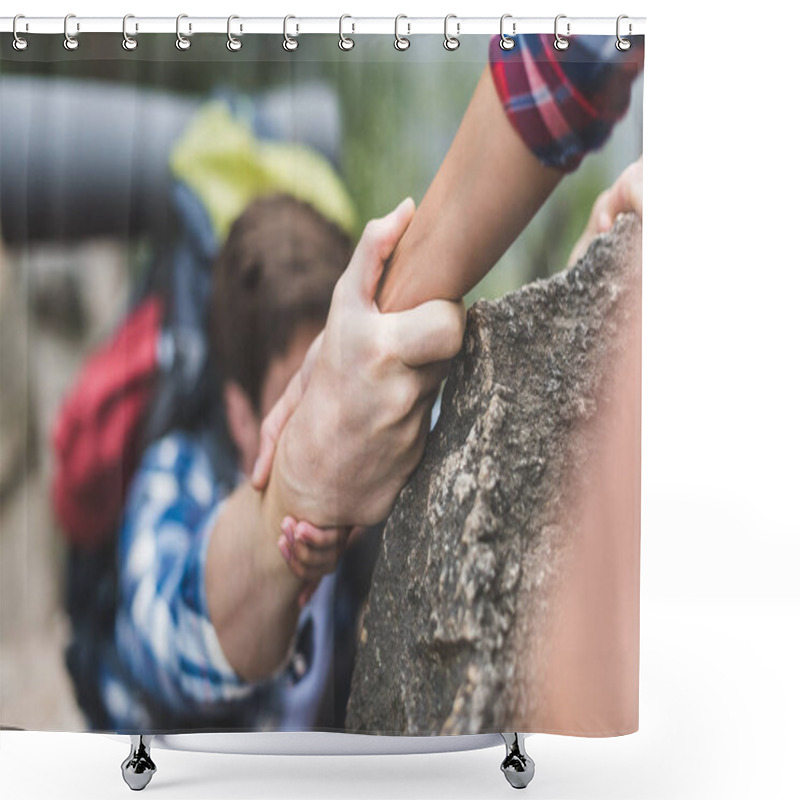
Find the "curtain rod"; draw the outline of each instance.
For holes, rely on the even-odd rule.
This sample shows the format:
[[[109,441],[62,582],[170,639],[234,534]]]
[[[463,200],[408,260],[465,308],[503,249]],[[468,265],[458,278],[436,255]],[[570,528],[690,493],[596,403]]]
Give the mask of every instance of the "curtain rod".
[[[175,33],[178,29],[183,36],[208,33],[227,34],[230,23],[236,36],[252,34],[288,34],[293,37],[309,34],[330,34],[339,35],[380,34],[410,36],[421,34],[445,35],[445,24],[449,36],[497,34],[501,32],[501,17],[461,17],[449,14],[446,24],[444,17],[416,17],[401,15],[397,17],[311,17],[291,15],[287,17],[201,17],[186,15],[175,17],[139,17],[127,15],[124,31],[130,36],[159,33]],[[74,15],[63,17],[42,17],[18,15],[16,29],[17,35],[36,34],[66,34],[75,37],[89,33],[123,33],[123,17],[89,17]],[[629,36],[645,34],[645,17],[573,17],[558,15],[558,30],[561,35],[600,34]],[[503,18],[502,29],[506,36],[527,33],[555,33],[556,17],[517,17],[505,14]],[[13,33],[14,17],[0,17],[0,33]]]

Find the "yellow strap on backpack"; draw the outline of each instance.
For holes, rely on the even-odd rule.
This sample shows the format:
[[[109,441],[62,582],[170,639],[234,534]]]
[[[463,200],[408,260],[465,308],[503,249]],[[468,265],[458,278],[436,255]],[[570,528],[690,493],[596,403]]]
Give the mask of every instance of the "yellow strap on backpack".
[[[308,203],[326,218],[338,225],[350,235],[354,235],[357,219],[355,207],[342,181],[325,158],[314,150],[302,144],[260,140],[252,132],[246,123],[235,118],[224,103],[212,100],[200,109],[173,148],[169,162],[174,175],[195,192],[208,212],[214,233],[220,242],[226,238],[231,225],[251,200],[258,196],[285,193]]]

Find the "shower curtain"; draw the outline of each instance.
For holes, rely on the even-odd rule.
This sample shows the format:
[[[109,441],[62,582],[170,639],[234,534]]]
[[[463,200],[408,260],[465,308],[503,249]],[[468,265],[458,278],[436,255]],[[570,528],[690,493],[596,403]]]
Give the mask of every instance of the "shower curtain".
[[[638,728],[643,36],[632,36],[627,50],[614,35],[571,35],[566,48],[544,35],[438,37],[342,36],[250,36],[226,49],[224,36],[143,35],[133,48],[111,34],[79,34],[72,50],[57,36],[32,37],[25,50],[0,40],[0,724],[31,729],[148,732],[302,730],[429,735],[522,731],[608,737]]]

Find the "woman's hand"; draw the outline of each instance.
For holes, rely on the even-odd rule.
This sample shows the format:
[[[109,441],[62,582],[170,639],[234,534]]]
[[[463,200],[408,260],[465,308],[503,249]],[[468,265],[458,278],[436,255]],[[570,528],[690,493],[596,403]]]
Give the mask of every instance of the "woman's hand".
[[[574,264],[584,255],[594,237],[611,229],[617,214],[633,211],[642,217],[643,178],[642,173],[642,156],[638,160],[627,167],[612,186],[600,194],[595,202],[586,228],[573,249],[568,262],[568,267]]]

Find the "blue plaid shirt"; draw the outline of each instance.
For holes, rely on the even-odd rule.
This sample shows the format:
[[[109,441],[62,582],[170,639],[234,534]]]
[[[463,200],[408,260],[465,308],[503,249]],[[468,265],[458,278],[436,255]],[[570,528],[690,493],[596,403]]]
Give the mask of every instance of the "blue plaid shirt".
[[[168,731],[201,728],[248,730],[293,730],[310,728],[327,676],[332,650],[331,611],[335,574],[326,576],[299,618],[291,657],[282,672],[260,682],[245,682],[227,661],[210,618],[205,588],[205,562],[210,535],[228,490],[216,481],[212,461],[200,440],[182,432],[159,439],[146,452],[129,491],[118,543],[119,581],[114,641],[106,644],[100,670],[100,693],[116,732]]]

